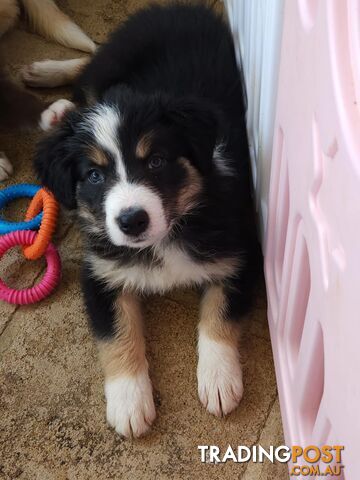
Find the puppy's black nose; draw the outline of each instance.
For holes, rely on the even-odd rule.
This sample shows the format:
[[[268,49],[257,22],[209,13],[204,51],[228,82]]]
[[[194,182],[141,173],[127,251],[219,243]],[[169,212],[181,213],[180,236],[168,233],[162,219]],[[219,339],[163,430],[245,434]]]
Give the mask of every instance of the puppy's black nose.
[[[122,212],[117,219],[121,231],[128,235],[137,236],[144,232],[147,228],[149,224],[149,217],[146,211],[142,209],[138,209],[132,208],[133,209],[128,209]]]

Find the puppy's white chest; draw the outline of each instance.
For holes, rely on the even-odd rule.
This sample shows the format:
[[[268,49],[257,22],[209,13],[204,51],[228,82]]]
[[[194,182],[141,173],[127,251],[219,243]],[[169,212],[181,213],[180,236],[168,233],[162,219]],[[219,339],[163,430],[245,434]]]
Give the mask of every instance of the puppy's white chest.
[[[120,287],[136,290],[148,293],[164,292],[178,286],[200,285],[211,280],[219,280],[232,274],[236,267],[236,263],[232,260],[224,260],[213,262],[199,263],[194,261],[184,252],[180,249],[175,247],[170,247],[160,253],[161,265],[156,264],[149,266],[138,264],[126,267],[119,267],[114,260],[110,260],[100,259],[96,257],[92,257],[93,272],[99,278],[105,280],[108,285],[115,288]]]

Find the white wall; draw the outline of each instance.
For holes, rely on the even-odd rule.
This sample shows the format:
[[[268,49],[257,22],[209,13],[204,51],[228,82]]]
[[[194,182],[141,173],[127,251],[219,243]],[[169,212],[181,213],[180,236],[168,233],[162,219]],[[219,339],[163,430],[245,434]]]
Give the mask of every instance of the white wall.
[[[262,242],[264,241],[268,210],[268,200],[270,173],[270,165],[272,153],[275,112],[283,19],[283,12],[284,0],[224,0],[234,40],[238,63],[242,65],[247,93],[248,103],[247,123],[251,157],[254,187],[256,194],[256,205],[259,217],[259,226]]]

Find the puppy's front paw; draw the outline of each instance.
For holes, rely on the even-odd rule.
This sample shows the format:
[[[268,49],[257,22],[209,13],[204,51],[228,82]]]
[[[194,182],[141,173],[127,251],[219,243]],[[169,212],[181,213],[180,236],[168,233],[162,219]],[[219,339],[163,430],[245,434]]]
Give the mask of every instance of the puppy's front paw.
[[[13,172],[13,168],[10,162],[6,156],[3,152],[0,152],[0,181],[3,181],[7,179]]]
[[[42,112],[40,122],[40,126],[42,130],[47,131],[61,121],[62,118],[67,111],[73,109],[75,105],[71,101],[64,99],[60,99],[50,105],[46,110]]]
[[[199,359],[197,371],[198,383],[198,393],[201,402],[208,411],[217,416],[227,415],[237,407],[243,395],[242,371],[238,351],[235,347],[223,343],[217,342],[201,334],[199,341]]]
[[[120,435],[126,437],[139,437],[146,433],[155,419],[156,414],[152,391],[152,385],[148,373],[145,372],[132,377],[118,377],[114,379],[105,381],[105,394],[107,402],[107,421],[116,431]]]

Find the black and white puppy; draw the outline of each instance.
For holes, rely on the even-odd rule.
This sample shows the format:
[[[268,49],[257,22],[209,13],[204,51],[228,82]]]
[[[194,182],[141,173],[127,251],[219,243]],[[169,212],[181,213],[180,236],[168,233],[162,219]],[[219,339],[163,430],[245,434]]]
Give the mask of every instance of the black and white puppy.
[[[123,436],[139,436],[146,432],[156,416],[145,350],[140,299],[144,294],[161,293],[178,286],[202,286],[198,349],[198,389],[200,400],[210,413],[221,416],[230,412],[237,406],[243,395],[242,373],[238,348],[239,319],[248,307],[259,260],[250,192],[249,163],[242,84],[236,64],[231,34],[223,20],[206,7],[177,4],[164,7],[152,6],[137,13],[115,32],[82,73],[75,87],[74,100],[78,106],[66,113],[62,120],[39,145],[35,166],[42,181],[65,207],[76,210],[85,241],[85,255],[82,281],[85,301],[98,346],[104,371],[108,422]]]

